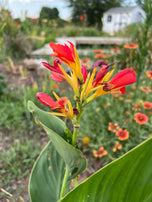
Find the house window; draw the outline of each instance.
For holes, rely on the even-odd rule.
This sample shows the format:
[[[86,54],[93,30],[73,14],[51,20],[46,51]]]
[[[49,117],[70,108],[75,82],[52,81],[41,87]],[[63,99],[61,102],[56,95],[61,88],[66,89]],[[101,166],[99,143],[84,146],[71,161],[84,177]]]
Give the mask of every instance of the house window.
[[[110,22],[112,21],[112,16],[110,14],[107,18],[107,21]]]

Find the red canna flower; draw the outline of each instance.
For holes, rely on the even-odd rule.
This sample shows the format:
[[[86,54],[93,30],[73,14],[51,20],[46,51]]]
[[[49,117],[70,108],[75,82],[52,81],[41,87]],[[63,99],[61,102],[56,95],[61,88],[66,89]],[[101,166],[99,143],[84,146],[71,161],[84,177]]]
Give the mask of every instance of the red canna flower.
[[[141,113],[136,113],[134,117],[134,120],[141,125],[142,125],[147,122],[148,122],[148,118],[145,114]]]
[[[93,66],[93,71],[91,75],[90,76],[90,72],[87,77],[86,82],[83,88],[81,95],[81,99],[86,99],[87,97],[86,103],[92,102],[91,101],[95,98],[108,93],[120,93],[125,94],[125,86],[133,83],[136,82],[136,75],[134,71],[130,69],[126,69],[121,71],[114,76],[109,82],[109,80],[112,75],[114,71],[114,69],[111,71],[109,71],[109,66],[111,66],[117,62],[115,62],[109,65],[101,60],[96,62],[95,63]],[[97,74],[96,74],[97,68],[99,65],[101,68],[98,72]],[[93,94],[89,97],[87,96],[92,93]],[[95,78],[95,73],[96,75],[96,77]],[[96,91],[93,93],[91,92]]]
[[[118,140],[119,139],[121,141],[127,140],[129,137],[129,132],[126,130],[124,130],[120,128],[116,133],[116,136],[119,136]]]
[[[108,71],[108,65],[102,65],[102,68],[98,71],[97,75],[92,84],[94,87],[98,85],[99,85],[99,84],[107,73],[108,73],[109,69]]]
[[[124,47],[124,48],[129,49],[137,49],[138,47],[138,45],[133,43],[129,44],[125,44]]]
[[[69,62],[73,62],[74,64],[76,56],[74,47],[73,42],[72,44],[69,40],[68,42],[70,45],[69,47],[67,44],[61,45],[63,44],[55,44],[54,42],[50,42],[50,44],[49,44],[52,49],[54,53],[55,54],[50,54],[53,56],[57,57],[68,65],[71,63]]]
[[[78,79],[81,83],[83,80],[83,76],[81,72],[81,70],[80,61],[76,50],[74,46],[74,44],[69,41],[68,40],[68,44],[55,44],[54,42],[50,42],[50,44],[49,44],[52,49],[54,53],[55,54],[51,54],[51,56],[57,57],[67,65],[73,70],[73,75],[74,75],[73,79]],[[64,71],[63,73],[63,69],[59,64],[61,71],[62,69],[63,74],[65,75]],[[76,82],[75,85],[77,85]]]
[[[142,103],[142,104],[145,109],[151,109],[152,107],[152,103],[151,103],[147,101],[145,102]]]
[[[114,90],[119,88],[119,89],[122,93],[123,95],[125,92],[125,88],[124,86],[131,84],[135,82],[136,82],[136,75],[134,71],[130,69],[127,69],[123,70],[116,74],[109,82],[110,85],[112,85],[111,88],[111,90]]]
[[[95,79],[93,81],[92,86],[95,87],[102,84],[101,83],[101,82],[104,77],[109,71],[109,67],[116,63],[116,62],[113,63],[109,65],[103,61],[101,60],[96,61],[93,65],[93,69],[96,67],[101,67],[101,68],[98,72]]]
[[[62,63],[62,61],[58,59],[55,59],[54,61],[54,65],[50,65],[49,63],[43,62],[42,63],[44,66],[50,70],[51,70],[51,78],[56,81],[58,82],[62,82],[63,78],[64,79],[73,87],[75,94],[77,91],[77,80],[69,76],[65,71],[61,65]]]
[[[107,155],[108,153],[105,149],[104,151],[104,147],[100,147],[98,151],[97,150],[93,150],[93,154],[95,158],[99,157],[100,158],[103,156]]]
[[[116,152],[119,148],[119,150],[122,149],[122,145],[118,142],[117,141],[113,149],[113,152]]]
[[[62,64],[61,60],[57,59],[54,60],[54,65],[50,65],[49,63],[43,62],[42,63],[45,67],[52,71],[52,73],[51,78],[56,81],[59,82],[60,82],[64,79],[62,78],[66,79],[64,75],[59,66],[59,63],[61,65]]]
[[[57,101],[55,101],[47,94],[40,92],[36,94],[37,99],[43,104],[50,107],[52,109],[50,110],[55,110],[59,112],[55,113],[57,112],[52,112],[50,113],[55,115],[69,117],[67,118],[73,119],[73,111],[72,106],[70,102],[66,97],[62,97],[60,98],[54,93],[55,98],[56,96]]]

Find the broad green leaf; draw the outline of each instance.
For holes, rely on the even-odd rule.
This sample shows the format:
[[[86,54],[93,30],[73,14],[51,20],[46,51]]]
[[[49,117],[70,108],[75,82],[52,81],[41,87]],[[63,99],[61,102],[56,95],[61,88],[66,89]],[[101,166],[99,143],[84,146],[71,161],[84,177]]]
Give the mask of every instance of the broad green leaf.
[[[54,145],[57,151],[64,160],[69,172],[69,179],[72,179],[82,172],[86,167],[86,160],[82,153],[83,152],[81,152],[70,144],[68,143],[68,139],[66,142],[63,138],[65,130],[67,135],[68,134],[71,132],[67,132],[68,130],[65,125],[61,120],[54,116],[44,111],[39,109],[35,104],[30,101],[28,104],[28,107],[31,112],[33,112],[34,115],[37,121],[44,129],[47,132],[48,136]]]
[[[37,121],[43,123],[44,125],[52,130],[58,134],[63,138],[68,141],[71,142],[72,136],[72,135],[68,129],[67,128],[65,124],[62,120],[55,116],[38,108],[32,101],[28,101],[28,109],[32,114],[33,112],[33,114],[35,118],[36,123]]]
[[[49,201],[53,202],[57,202],[60,196],[60,193],[62,185],[62,181],[64,176],[65,169],[65,164],[63,160],[56,150],[51,142],[49,142],[44,149],[43,149],[34,166],[30,177],[29,190],[30,195],[31,199],[32,202],[49,202]]]
[[[42,126],[46,131],[48,135],[55,147],[58,152],[62,157],[64,160],[69,172],[69,178],[72,179],[74,178],[83,171],[86,167],[86,160],[82,153],[77,149],[68,143],[62,138],[57,134],[52,131],[44,125],[42,124],[41,124]]]
[[[140,145],[130,151],[120,158],[109,164],[90,177],[85,181],[73,190],[63,198],[62,202],[79,202],[77,201],[84,202],[152,202],[152,139],[149,139]]]

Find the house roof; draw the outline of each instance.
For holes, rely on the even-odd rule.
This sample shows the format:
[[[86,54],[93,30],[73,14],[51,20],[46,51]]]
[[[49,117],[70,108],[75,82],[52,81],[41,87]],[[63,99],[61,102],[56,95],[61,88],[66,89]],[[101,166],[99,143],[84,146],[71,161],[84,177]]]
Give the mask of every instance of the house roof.
[[[131,7],[115,7],[110,9],[105,12],[106,13],[119,13],[130,12],[134,9],[140,6],[133,6]]]

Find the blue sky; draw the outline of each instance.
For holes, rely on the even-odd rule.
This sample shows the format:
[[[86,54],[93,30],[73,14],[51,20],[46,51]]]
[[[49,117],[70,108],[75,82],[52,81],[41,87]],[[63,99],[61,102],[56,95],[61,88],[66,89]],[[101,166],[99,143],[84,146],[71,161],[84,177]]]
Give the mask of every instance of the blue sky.
[[[66,0],[0,0],[0,5],[2,5],[7,8],[12,12],[12,16],[15,18],[19,17],[23,19],[24,19],[25,13],[26,10],[27,12],[27,16],[30,17],[37,18],[42,7],[44,6],[51,7],[51,8],[56,7],[59,11],[59,13],[60,17],[67,20],[70,19],[70,13],[71,15],[70,8],[68,8],[68,4],[67,4]]]

